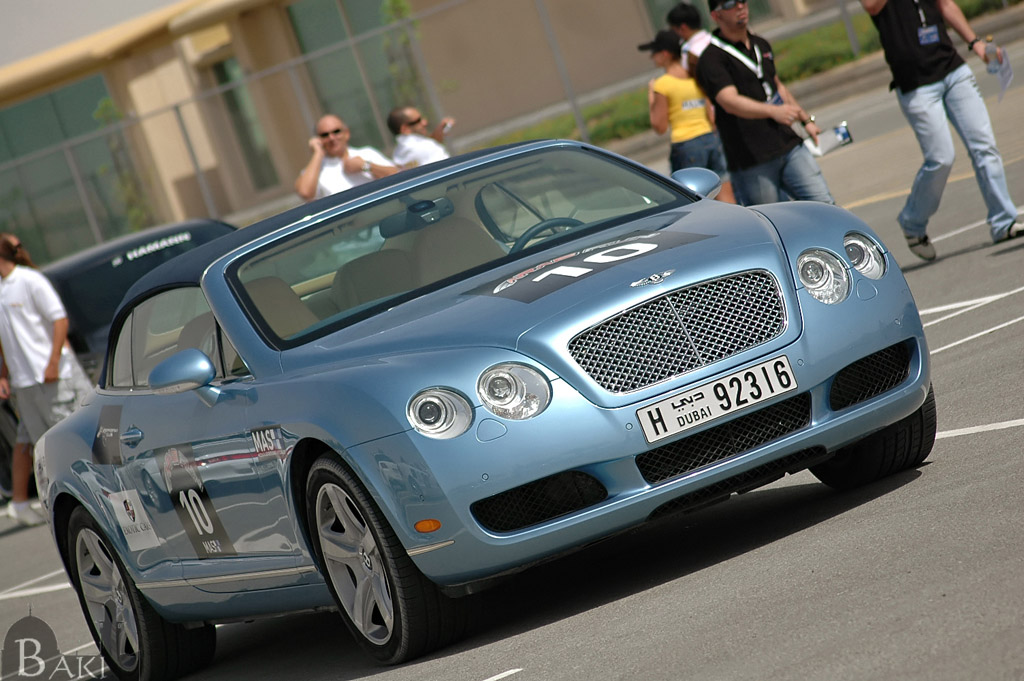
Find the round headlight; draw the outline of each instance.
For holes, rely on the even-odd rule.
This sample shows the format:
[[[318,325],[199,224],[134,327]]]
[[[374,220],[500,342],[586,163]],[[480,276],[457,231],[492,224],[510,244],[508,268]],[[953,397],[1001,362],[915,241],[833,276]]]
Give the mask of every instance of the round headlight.
[[[856,271],[871,279],[880,279],[885,273],[886,269],[884,255],[877,244],[864,235],[855,232],[847,235],[844,239],[844,245],[847,256]]]
[[[540,414],[550,402],[550,387],[545,377],[537,371],[525,365],[510,363],[505,363],[491,367],[482,373],[477,384],[478,395],[485,407],[494,414],[500,417],[513,420],[524,420]]]
[[[849,295],[850,283],[848,272],[844,264],[838,257],[827,251],[819,249],[812,249],[800,254],[797,263],[798,275],[801,283],[812,296],[823,303],[832,304],[841,302]]]
[[[466,399],[457,393],[441,388],[433,388],[418,393],[410,402],[407,408],[407,418],[415,430],[429,437],[440,439],[450,439],[462,434],[468,429],[472,421],[472,408]]]

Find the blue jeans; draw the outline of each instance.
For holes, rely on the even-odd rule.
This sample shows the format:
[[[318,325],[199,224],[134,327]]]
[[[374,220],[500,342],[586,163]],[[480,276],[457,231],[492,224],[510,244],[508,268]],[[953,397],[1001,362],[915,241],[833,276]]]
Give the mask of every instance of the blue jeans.
[[[909,196],[897,219],[906,236],[925,236],[928,220],[936,212],[955,157],[953,142],[947,121],[951,122],[968,150],[980,190],[988,210],[987,218],[993,242],[1002,240],[1017,217],[1017,210],[1009,195],[1002,159],[997,148],[988,112],[970,67],[965,64],[950,73],[942,80],[905,93],[897,90],[898,101],[905,116],[912,127],[924,157],[924,162],[916,176]]]
[[[745,206],[783,201],[788,199],[817,201],[834,204],[834,200],[830,193],[819,166],[805,146],[800,144],[781,157],[749,168],[732,172],[733,187],[738,201]]]
[[[683,142],[673,143],[670,148],[670,162],[671,172],[690,167],[702,167],[713,171],[718,174],[723,183],[730,180],[725,157],[719,136],[716,132],[711,132]]]

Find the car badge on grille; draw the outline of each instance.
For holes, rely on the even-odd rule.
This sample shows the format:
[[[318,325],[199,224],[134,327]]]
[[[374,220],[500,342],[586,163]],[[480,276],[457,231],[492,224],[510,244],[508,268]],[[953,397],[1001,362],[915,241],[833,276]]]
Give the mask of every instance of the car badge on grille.
[[[643,279],[631,283],[630,287],[638,287],[656,284],[663,282],[667,277],[674,273],[675,269],[653,274]]]

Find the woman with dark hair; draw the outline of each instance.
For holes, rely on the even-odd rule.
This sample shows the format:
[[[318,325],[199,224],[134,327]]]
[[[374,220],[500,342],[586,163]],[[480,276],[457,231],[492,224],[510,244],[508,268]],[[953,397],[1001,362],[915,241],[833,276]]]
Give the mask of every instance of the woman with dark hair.
[[[65,351],[68,321],[64,307],[49,280],[34,268],[34,263],[18,237],[12,234],[0,233],[0,358],[3,362],[0,372],[0,399],[14,398],[20,419],[12,461],[12,500],[7,513],[21,525],[35,525],[46,521],[29,504],[28,489],[32,466],[32,451],[35,443],[47,429],[72,412],[79,402],[70,353]]]
[[[671,130],[670,167],[672,172],[688,167],[704,167],[716,172],[723,182],[717,199],[724,202],[735,203],[732,185],[720,139],[714,129],[712,121],[712,108],[691,73],[684,68],[681,62],[681,49],[679,38],[673,31],[660,30],[652,41],[638,46],[640,51],[649,51],[654,64],[664,70],[664,75],[650,81],[648,94],[649,116],[653,129],[659,134]]]

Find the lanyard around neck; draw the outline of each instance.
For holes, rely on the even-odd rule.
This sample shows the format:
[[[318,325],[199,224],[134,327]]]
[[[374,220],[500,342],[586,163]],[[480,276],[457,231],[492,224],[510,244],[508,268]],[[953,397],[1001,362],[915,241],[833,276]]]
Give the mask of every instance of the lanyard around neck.
[[[913,0],[920,22],[922,27],[927,27],[927,21],[920,3],[920,0]]]

